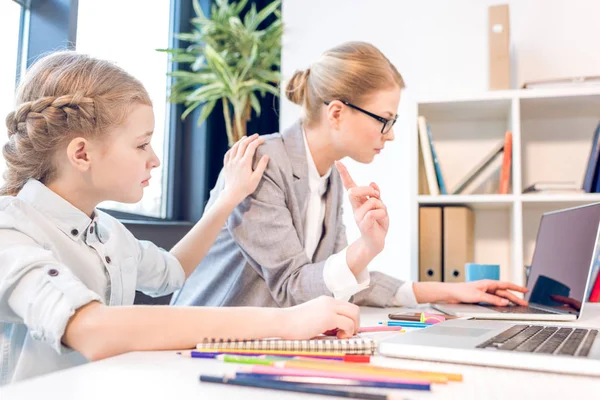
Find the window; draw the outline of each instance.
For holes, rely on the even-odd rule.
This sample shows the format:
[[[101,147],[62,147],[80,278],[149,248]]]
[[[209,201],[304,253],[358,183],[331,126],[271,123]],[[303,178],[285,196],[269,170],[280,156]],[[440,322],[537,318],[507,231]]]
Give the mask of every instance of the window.
[[[160,218],[166,218],[166,195],[167,161],[168,130],[167,77],[168,61],[166,53],[157,52],[156,49],[169,47],[169,31],[170,1],[165,0],[151,3],[144,0],[102,0],[78,0],[77,39],[76,47],[78,51],[97,57],[114,61],[141,81],[148,91],[153,101],[155,118],[155,129],[151,145],[161,161],[161,166],[153,171],[149,187],[145,188],[143,200],[136,204],[124,204],[112,202],[104,202],[100,207]]]
[[[2,61],[0,64],[0,149],[7,142],[7,132],[4,122],[6,115],[14,109],[14,97],[17,68],[20,24],[22,6],[12,1],[0,1],[0,47],[2,50]],[[6,166],[0,150],[0,187],[4,182],[3,176],[6,169]]]

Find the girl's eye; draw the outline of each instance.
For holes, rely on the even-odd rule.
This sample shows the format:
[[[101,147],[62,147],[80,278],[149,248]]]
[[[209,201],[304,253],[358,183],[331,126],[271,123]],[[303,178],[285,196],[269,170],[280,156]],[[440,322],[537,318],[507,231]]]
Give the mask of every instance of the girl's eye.
[[[137,147],[142,150],[146,150],[146,147],[151,143],[146,143]]]

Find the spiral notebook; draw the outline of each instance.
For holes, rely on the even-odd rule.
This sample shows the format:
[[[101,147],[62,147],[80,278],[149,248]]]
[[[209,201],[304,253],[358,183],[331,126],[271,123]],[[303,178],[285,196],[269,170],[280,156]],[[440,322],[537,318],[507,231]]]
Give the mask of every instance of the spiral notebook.
[[[208,339],[196,345],[198,350],[213,350],[217,352],[220,350],[246,350],[296,352],[312,352],[335,353],[355,355],[374,355],[378,344],[373,339],[360,337],[355,337],[347,339],[337,339],[328,337],[320,339],[298,340],[268,339],[250,340]]]

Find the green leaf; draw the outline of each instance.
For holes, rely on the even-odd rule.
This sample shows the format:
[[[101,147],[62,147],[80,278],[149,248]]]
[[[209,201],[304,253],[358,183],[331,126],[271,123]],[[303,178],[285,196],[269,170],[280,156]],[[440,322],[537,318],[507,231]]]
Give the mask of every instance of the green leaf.
[[[197,122],[198,124],[199,125],[206,120],[213,110],[217,102],[216,100],[213,100],[208,102],[203,105],[202,110]]]
[[[261,112],[261,108],[260,103],[258,99],[254,93],[250,93],[249,98],[250,96],[250,102],[252,109],[256,112],[257,116],[260,116]]]
[[[281,0],[276,0],[271,3],[261,10],[257,15],[255,21],[256,26],[260,25],[265,19],[279,8],[281,4]]]
[[[197,101],[199,102],[195,102],[188,106],[181,116],[181,120],[185,120],[190,113],[198,107],[201,103],[201,102]]]

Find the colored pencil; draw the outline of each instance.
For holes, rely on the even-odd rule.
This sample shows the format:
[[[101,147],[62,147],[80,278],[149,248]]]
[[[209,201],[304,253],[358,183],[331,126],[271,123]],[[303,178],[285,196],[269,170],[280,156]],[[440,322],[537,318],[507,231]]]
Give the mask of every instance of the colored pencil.
[[[359,328],[359,333],[383,332],[390,331],[403,331],[403,327],[398,325],[399,326],[393,325],[395,326],[387,326],[379,325],[381,326],[363,327]]]
[[[378,323],[381,325],[386,326],[400,326],[404,328],[426,328],[434,324],[409,321],[383,321]]]
[[[346,372],[350,372],[370,374],[374,374],[382,376],[401,377],[426,380],[437,383],[445,383],[449,380],[454,381],[462,381],[462,375],[458,374],[452,374],[435,372],[411,370],[407,370],[378,366],[367,364],[353,364],[334,361],[308,360],[291,360],[289,361],[279,361],[274,363],[273,366],[281,368],[285,368],[290,367],[294,368]]]
[[[200,382],[207,382],[250,387],[265,388],[277,390],[307,393],[340,397],[361,399],[374,400],[389,400],[398,398],[391,395],[368,393],[357,391],[335,389],[331,389],[325,386],[317,386],[287,382],[268,380],[244,378],[231,378],[220,376],[200,375]]]
[[[381,382],[410,384],[426,386],[430,386],[430,381],[421,379],[413,379],[362,374],[363,373],[355,373],[330,371],[307,370],[303,369],[287,368],[283,369],[274,367],[264,366],[250,366],[246,367],[241,367],[238,372],[282,376],[312,377],[346,379],[374,382]]]
[[[192,358],[213,359],[220,355],[224,354],[244,356],[269,357],[270,356],[284,358],[298,358],[296,357],[324,360],[330,360],[350,362],[361,363],[366,363],[370,362],[370,356],[364,355],[338,355],[334,356],[309,354],[296,355],[302,353],[290,354],[283,352],[275,354],[265,354],[265,351],[246,351],[242,352],[238,351],[221,351],[217,352],[197,351],[193,350],[191,351],[178,352],[177,354]]]
[[[294,376],[290,376],[267,374],[261,374],[237,372],[235,376],[237,378],[251,378],[299,383],[306,384],[331,385],[369,387],[374,388],[404,389],[411,390],[420,390],[427,391],[431,389],[431,384],[402,383],[361,380],[334,378],[312,377]]]

